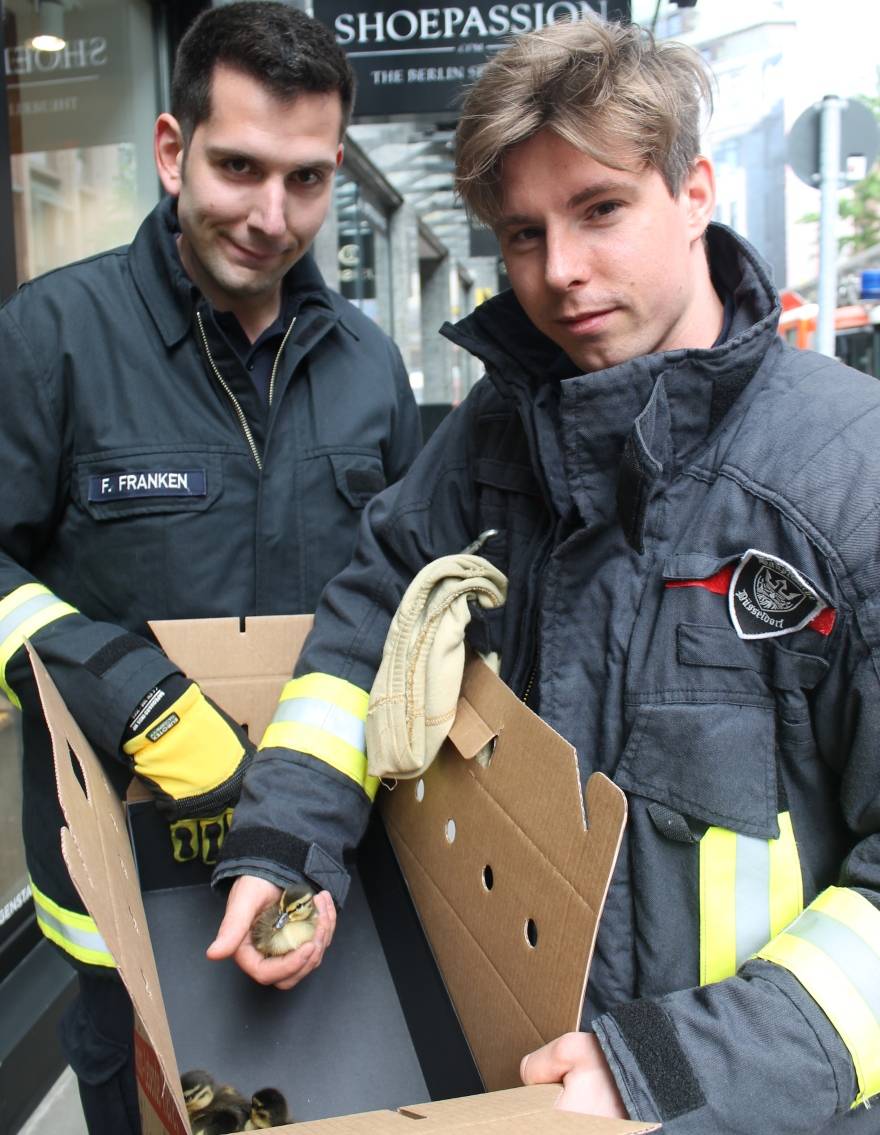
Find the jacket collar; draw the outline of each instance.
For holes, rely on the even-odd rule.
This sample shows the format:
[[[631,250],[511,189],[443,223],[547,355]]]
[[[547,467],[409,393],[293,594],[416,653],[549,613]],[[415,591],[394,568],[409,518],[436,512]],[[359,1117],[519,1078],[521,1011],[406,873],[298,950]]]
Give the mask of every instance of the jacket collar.
[[[720,294],[731,296],[735,308],[727,341],[719,347],[666,352],[644,357],[653,376],[672,366],[679,366],[684,358],[695,360],[711,376],[714,371],[727,377],[729,384],[731,371],[753,373],[775,332],[780,312],[779,301],[767,269],[757,252],[742,238],[724,225],[713,223],[707,229],[708,253],[713,280]],[[440,333],[480,358],[502,391],[510,380],[530,386],[572,378],[590,381],[600,374],[618,373],[634,364],[630,361],[608,371],[582,375],[574,363],[531,323],[512,291],[507,290],[485,302],[455,325],[445,324]]]
[[[128,257],[133,279],[166,347],[173,347],[189,333],[196,308],[203,300],[201,292],[185,273],[176,248],[176,237],[179,231],[175,199],[166,196],[143,221],[129,248]],[[331,296],[310,251],[293,266],[283,280],[284,289],[304,292],[303,303],[315,303],[325,308],[328,316],[338,319]]]
[[[607,516],[617,508],[631,543],[640,549],[645,503],[654,486],[694,455],[740,397],[777,340],[779,301],[762,261],[746,242],[723,226],[711,224],[707,233],[710,266],[717,291],[734,305],[727,341],[716,347],[676,350],[636,358],[602,371],[582,375],[567,357],[532,325],[511,292],[505,292],[482,305],[453,328],[447,325],[443,334],[478,356],[486,364],[488,376],[501,393],[519,402],[541,443],[541,464],[557,510],[563,516],[567,494],[585,520]],[[551,393],[555,422],[547,423],[541,408]]]

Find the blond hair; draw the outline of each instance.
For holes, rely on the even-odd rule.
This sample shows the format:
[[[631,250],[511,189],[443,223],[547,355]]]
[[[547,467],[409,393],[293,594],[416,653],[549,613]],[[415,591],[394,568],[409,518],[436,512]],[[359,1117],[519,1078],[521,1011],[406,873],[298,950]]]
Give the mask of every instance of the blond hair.
[[[638,26],[609,23],[596,19],[553,25],[518,37],[489,63],[467,94],[456,134],[456,188],[470,214],[490,226],[500,217],[501,174],[504,152],[546,128],[597,161],[612,168],[631,168],[621,163],[621,154],[630,156],[636,165],[656,167],[674,198],[699,153],[700,104],[712,109],[709,77],[700,55],[683,44],[655,41],[651,34]]]

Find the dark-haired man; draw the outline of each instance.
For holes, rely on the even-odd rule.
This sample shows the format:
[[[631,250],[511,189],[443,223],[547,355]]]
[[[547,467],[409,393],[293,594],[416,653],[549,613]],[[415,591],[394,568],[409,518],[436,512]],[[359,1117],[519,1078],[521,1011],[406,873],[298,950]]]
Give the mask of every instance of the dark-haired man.
[[[167,196],[143,224],[130,247],[100,255],[24,285],[0,312],[1,450],[9,486],[0,515],[0,686],[24,710],[24,837],[39,926],[80,970],[80,996],[62,1027],[65,1051],[78,1077],[89,1128],[95,1135],[139,1130],[130,1058],[131,1014],[110,955],[67,878],[59,847],[59,815],[49,746],[23,644],[32,640],[120,789],[134,772],[151,784],[179,836],[181,854],[212,856],[250,755],[244,739],[146,637],[147,619],[312,611],[324,584],[346,564],[366,500],[406,471],[418,448],[418,415],[399,351],[376,326],[325,286],[308,250],[329,209],[354,91],[350,67],[328,31],[298,10],[277,3],[243,3],[210,10],[195,22],[181,43],[173,80],[171,113],[159,115],[155,133],[156,162]],[[300,954],[306,969],[316,964],[333,928],[333,903],[320,894],[321,921],[315,942]]]
[[[407,476],[370,504],[351,565],[329,585],[275,725],[250,769],[219,875],[238,874],[220,935],[246,968],[245,934],[257,895],[246,873],[248,846],[269,846],[268,827],[282,827],[297,839],[276,843],[275,877],[283,882],[311,874],[297,852],[303,844],[340,863],[363,829],[369,801],[352,780],[344,814],[329,811],[325,752],[344,715],[325,714],[324,743],[293,729],[296,687],[322,686],[329,705],[366,708],[387,631],[404,589],[424,564],[496,529],[482,553],[510,579],[506,605],[468,628],[475,649],[501,653],[501,677],[576,748],[582,778],[602,770],[628,794],[629,822],[600,927],[580,1030],[523,1056],[524,1081],[559,1083],[561,1107],[661,1123],[668,1135],[876,1135],[880,1078],[880,476],[876,438],[880,385],[822,356],[787,348],[778,335],[779,300],[758,255],[732,231],[713,224],[714,172],[699,148],[699,110],[708,85],[700,56],[679,44],[654,42],[641,28],[595,21],[564,24],[520,37],[488,63],[464,105],[457,132],[456,182],[469,208],[498,234],[512,287],[444,333],[485,363],[486,376],[433,436]],[[534,753],[533,791],[544,791],[538,752]]]

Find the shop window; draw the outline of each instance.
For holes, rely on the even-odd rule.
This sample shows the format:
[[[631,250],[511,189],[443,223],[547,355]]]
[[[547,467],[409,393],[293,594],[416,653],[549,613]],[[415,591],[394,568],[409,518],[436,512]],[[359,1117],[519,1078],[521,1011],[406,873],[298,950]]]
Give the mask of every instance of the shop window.
[[[146,0],[79,0],[53,5],[61,22],[62,44],[56,51],[38,50],[32,39],[39,30],[39,11],[33,0],[2,0],[3,56],[8,129],[12,217],[0,217],[14,248],[16,281],[20,283],[58,266],[129,241],[160,193],[152,156],[152,129],[157,111],[157,63],[154,46],[153,5]],[[37,939],[21,836],[21,733],[18,713],[0,693],[0,977],[4,976]]]
[[[387,219],[381,210],[365,196],[360,185],[341,170],[336,179],[336,209],[337,217],[339,290],[344,297],[352,302],[390,334],[392,329],[390,255]]]
[[[4,62],[10,144],[16,269],[18,283],[61,265],[128,241],[159,193],[152,158],[152,128],[156,112],[156,61],[154,57],[151,4],[146,0],[89,0],[53,5],[63,37],[57,50],[38,50],[33,39],[40,30],[39,7],[30,0],[3,0]]]

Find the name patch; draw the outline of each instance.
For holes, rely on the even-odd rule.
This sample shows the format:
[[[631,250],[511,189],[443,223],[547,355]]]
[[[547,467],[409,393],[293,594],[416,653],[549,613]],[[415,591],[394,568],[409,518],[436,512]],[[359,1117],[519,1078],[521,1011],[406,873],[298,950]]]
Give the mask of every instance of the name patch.
[[[205,469],[190,469],[180,470],[155,469],[130,472],[116,472],[89,476],[88,498],[90,502],[102,502],[138,498],[177,497],[204,497],[207,492],[207,478]]]

